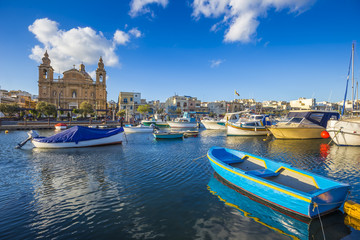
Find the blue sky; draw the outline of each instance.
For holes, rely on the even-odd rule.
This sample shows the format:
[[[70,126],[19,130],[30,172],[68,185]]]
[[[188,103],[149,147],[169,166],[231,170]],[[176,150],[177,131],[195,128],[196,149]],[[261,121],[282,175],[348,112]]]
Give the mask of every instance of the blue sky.
[[[87,71],[92,74],[96,68],[99,57],[103,57],[108,76],[107,86],[108,100],[116,100],[120,91],[130,91],[141,92],[143,99],[164,101],[173,94],[194,96],[203,101],[230,100],[235,99],[234,90],[240,93],[240,98],[254,98],[258,101],[271,100],[284,100],[288,101],[304,97],[309,98],[314,97],[319,101],[329,100],[333,102],[342,100],[344,92],[352,42],[356,41],[355,70],[355,80],[360,80],[360,69],[358,53],[360,46],[360,1],[356,0],[215,0],[151,0],[91,1],[10,1],[0,0],[0,68],[1,72],[0,83],[1,88],[9,90],[18,89],[37,94],[38,64],[46,48],[49,53],[56,75],[84,62]]]

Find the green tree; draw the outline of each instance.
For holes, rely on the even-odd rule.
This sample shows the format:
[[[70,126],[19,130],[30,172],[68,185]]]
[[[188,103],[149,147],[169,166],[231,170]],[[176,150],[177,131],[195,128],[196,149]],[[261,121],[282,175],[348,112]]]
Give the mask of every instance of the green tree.
[[[5,115],[12,116],[17,112],[19,111],[19,107],[17,103],[9,104],[4,103],[0,103],[0,112],[3,112]]]
[[[116,116],[120,117],[124,117],[126,113],[126,110],[121,110],[117,112],[116,115]]]
[[[55,116],[57,110],[55,105],[45,102],[41,101],[37,103],[36,107],[36,111],[47,116],[48,117],[52,116],[51,115]]]
[[[92,104],[88,103],[90,102],[85,101],[81,103],[80,106],[80,111],[85,118],[88,114],[92,114],[94,111]]]
[[[157,112],[158,114],[162,114],[164,111],[164,109],[162,108],[158,109]]]
[[[40,114],[38,115],[42,114],[46,115],[48,118],[48,123],[50,126],[50,117],[51,115],[56,116],[57,110],[55,105],[45,102],[41,101],[39,102],[38,102],[36,106],[36,111]]]
[[[146,104],[147,105],[140,105],[137,110],[139,113],[143,115],[144,114],[149,113],[150,110],[150,106]]]

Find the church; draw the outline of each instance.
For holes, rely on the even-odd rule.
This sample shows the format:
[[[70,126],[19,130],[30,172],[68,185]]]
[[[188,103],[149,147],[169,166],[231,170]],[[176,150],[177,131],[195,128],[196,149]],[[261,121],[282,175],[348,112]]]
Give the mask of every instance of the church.
[[[94,110],[100,115],[106,114],[107,104],[106,79],[106,72],[104,68],[104,64],[102,58],[100,57],[96,71],[96,78],[95,82],[85,70],[85,65],[81,64],[79,70],[75,68],[63,72],[63,78],[58,77],[57,79],[54,79],[54,70],[50,64],[51,62],[48,53],[46,51],[39,67],[39,74],[38,85],[39,89],[38,96],[38,100],[54,104],[59,109],[65,111],[73,109],[78,109],[83,101],[86,101],[93,105]]]

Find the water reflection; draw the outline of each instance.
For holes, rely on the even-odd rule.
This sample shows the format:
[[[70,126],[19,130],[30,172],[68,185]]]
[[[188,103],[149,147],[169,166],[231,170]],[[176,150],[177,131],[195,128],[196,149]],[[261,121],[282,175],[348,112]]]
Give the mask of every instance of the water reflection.
[[[315,219],[308,222],[301,221],[274,210],[264,205],[252,200],[246,196],[230,188],[225,182],[221,181],[221,177],[216,174],[213,175],[208,184],[209,191],[216,196],[227,205],[235,208],[240,211],[242,217],[248,218],[255,222],[264,226],[282,235],[295,239],[325,239],[324,237],[319,219]],[[325,234],[326,239],[340,239],[350,234],[350,230],[344,223],[344,215],[339,211],[321,218]]]

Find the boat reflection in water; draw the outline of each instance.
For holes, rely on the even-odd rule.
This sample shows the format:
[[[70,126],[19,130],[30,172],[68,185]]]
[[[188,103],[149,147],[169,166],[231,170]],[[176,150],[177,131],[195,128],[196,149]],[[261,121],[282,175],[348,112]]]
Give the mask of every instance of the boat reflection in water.
[[[247,196],[239,189],[234,187],[228,182],[215,173],[214,175],[210,180],[208,184],[208,188],[211,193],[216,196],[227,205],[235,208],[242,212],[244,217],[251,218],[256,222],[292,239],[325,239],[323,235],[321,224],[322,223],[326,239],[340,239],[348,235],[352,231],[344,223],[344,216],[341,211],[337,211],[331,214],[321,217],[321,222],[320,219],[314,219],[304,222],[277,211],[256,201],[251,199]]]

